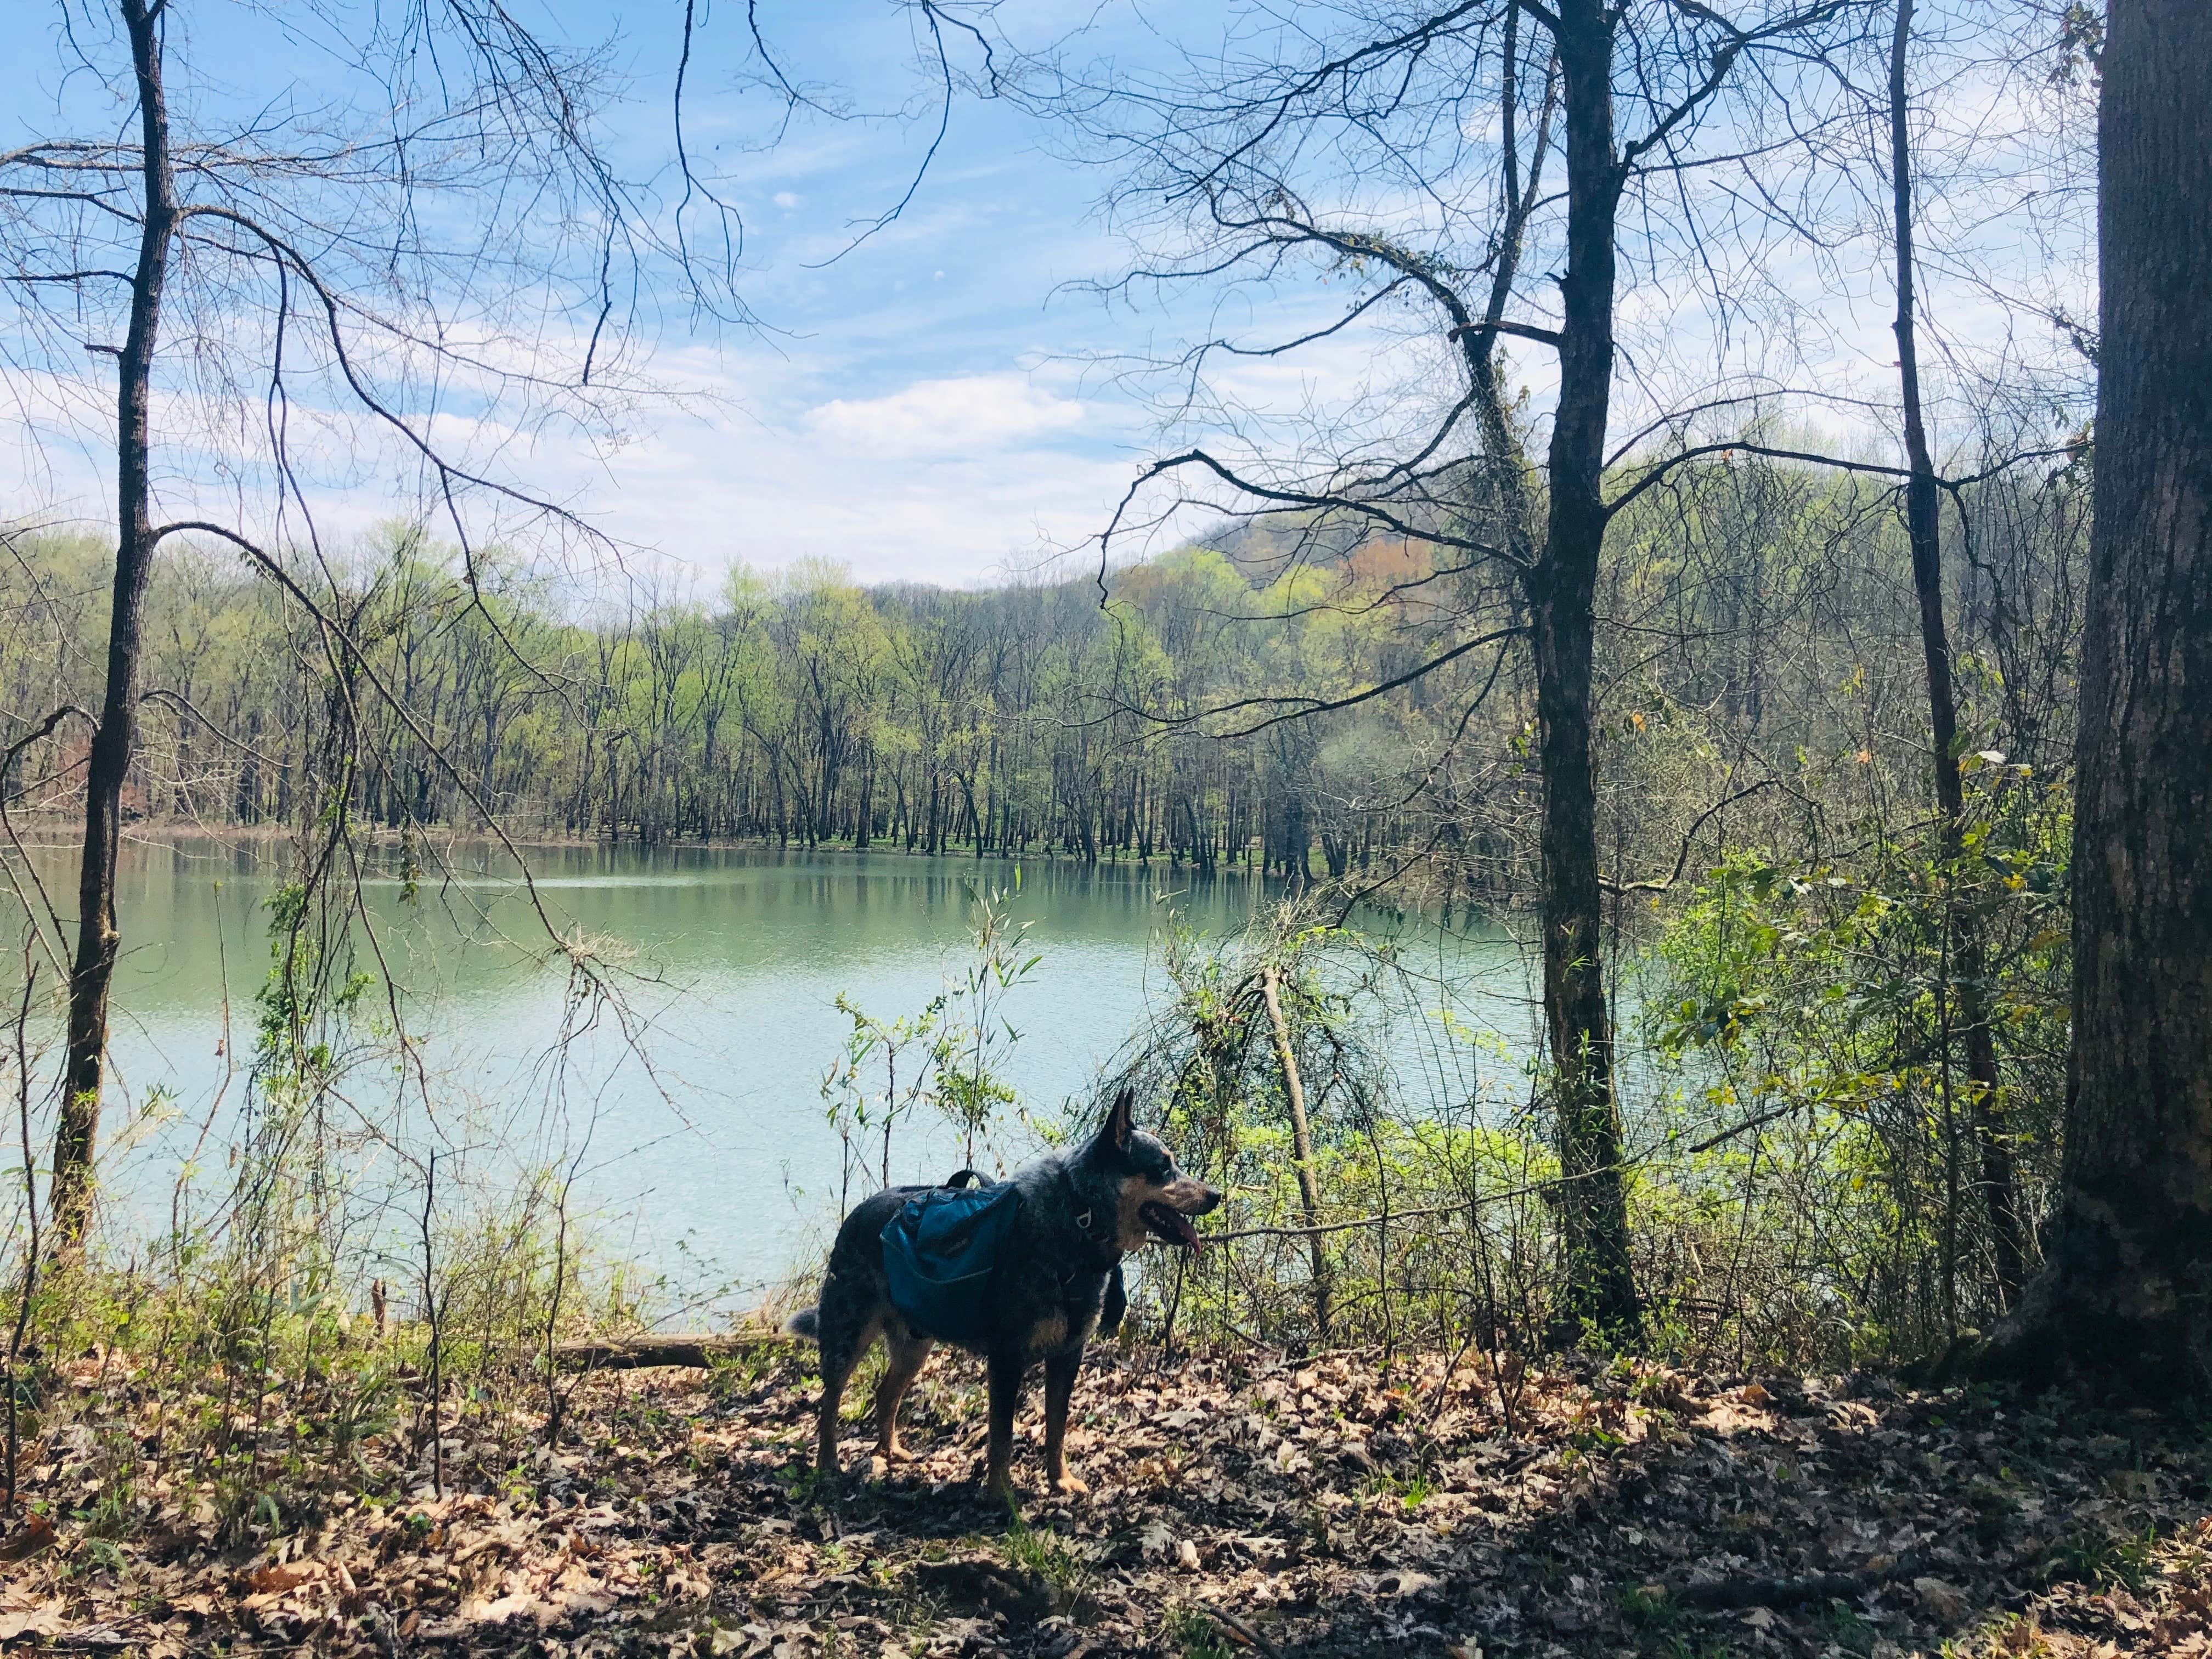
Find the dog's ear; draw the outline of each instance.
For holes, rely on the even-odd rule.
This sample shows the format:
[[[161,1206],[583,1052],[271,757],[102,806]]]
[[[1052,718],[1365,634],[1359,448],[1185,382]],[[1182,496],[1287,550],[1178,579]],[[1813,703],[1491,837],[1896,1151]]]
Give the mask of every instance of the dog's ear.
[[[1117,1093],[1109,1114],[1100,1128],[1094,1144],[1101,1150],[1117,1153],[1127,1149],[1133,1129],[1133,1089],[1125,1085]]]

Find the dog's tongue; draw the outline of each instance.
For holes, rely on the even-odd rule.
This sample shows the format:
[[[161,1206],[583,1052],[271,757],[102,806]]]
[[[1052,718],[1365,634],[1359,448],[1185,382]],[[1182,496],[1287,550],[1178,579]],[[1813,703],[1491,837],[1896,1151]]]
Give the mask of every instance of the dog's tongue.
[[[1179,1212],[1170,1211],[1182,1245],[1195,1253],[1202,1253],[1204,1246],[1202,1238],[1185,1216]]]

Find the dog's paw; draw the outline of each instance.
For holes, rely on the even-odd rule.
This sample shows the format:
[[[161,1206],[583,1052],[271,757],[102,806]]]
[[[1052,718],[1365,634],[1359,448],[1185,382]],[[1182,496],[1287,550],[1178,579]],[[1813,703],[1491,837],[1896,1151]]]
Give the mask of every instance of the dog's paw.
[[[1077,1497],[1087,1495],[1091,1489],[1086,1482],[1074,1474],[1064,1473],[1051,1481],[1051,1489],[1056,1493],[1066,1496]]]

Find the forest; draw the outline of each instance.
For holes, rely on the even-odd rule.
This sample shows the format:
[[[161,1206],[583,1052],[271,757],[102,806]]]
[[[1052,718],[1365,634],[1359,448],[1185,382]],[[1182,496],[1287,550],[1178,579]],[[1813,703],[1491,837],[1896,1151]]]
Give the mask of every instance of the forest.
[[[600,621],[569,616],[557,590],[487,557],[465,580],[458,553],[396,529],[360,550],[331,602],[378,643],[374,662],[407,715],[373,714],[356,811],[386,831],[593,837],[642,843],[737,837],[937,854],[1163,860],[1208,874],[1225,863],[1314,879],[1360,876],[1521,895],[1534,880],[1532,689],[1508,637],[1435,672],[1413,672],[1455,640],[1480,592],[1439,593],[1431,549],[1364,538],[1336,557],[1309,556],[1310,515],[1230,527],[1220,539],[1115,570],[1105,604],[1093,579],[972,591],[859,586],[835,568],[733,573],[711,599],[622,605]],[[1621,527],[1596,660],[1609,708],[1597,728],[1612,844],[1662,860],[1727,780],[1782,781],[1818,800],[1753,818],[1751,837],[1814,856],[1809,809],[1840,825],[1879,818],[1915,781],[1916,629],[1910,550],[1881,488],[1753,456],[1705,465]],[[125,792],[136,817],[210,829],[283,827],[319,788],[324,726],[310,617],[287,605],[223,550],[178,548],[149,592],[145,672],[169,693],[148,707]],[[2065,453],[1964,495],[1962,532],[1977,551],[1949,592],[1969,736],[2044,777],[2069,755],[2087,474]],[[12,629],[0,671],[15,708],[95,701],[101,545],[25,535],[3,580]],[[29,752],[9,780],[10,811],[37,823],[68,802],[75,756],[60,733]]]
[[[839,10],[830,64],[801,68],[790,8],[669,9],[603,42],[484,0],[290,0],[221,21],[191,0],[58,0],[37,103],[0,140],[1,343],[27,481],[0,532],[0,864],[8,908],[0,1648],[183,1654],[1177,1655],[2094,1659],[2212,1649],[2212,14],[2195,0],[1324,0],[1076,25],[1024,0],[897,0]],[[846,559],[774,556],[750,532],[635,547],[586,508],[574,453],[608,473],[687,401],[656,381],[664,354],[739,339],[800,351],[765,204],[781,158],[896,137],[803,282],[858,295],[854,250],[957,246],[960,123],[988,116],[1084,183],[1089,295],[1131,328],[1090,365],[1146,416],[1077,546],[957,585],[913,580],[896,514]],[[842,1042],[804,1111],[843,1158],[799,1260],[738,1306],[683,1244],[641,1253],[591,1196],[614,1078],[643,1079],[735,1217],[798,1200],[751,1124],[690,1121],[655,1047],[689,1025],[769,1026],[788,1014],[690,1003],[646,952],[575,919],[548,872],[579,848],[649,858],[748,848],[957,881],[969,940],[915,1007],[836,993]],[[1184,1249],[1130,1248],[1126,1319],[1056,1303],[1043,1411],[1019,1395],[1030,1348],[864,1363],[880,1417],[823,1395],[819,1242],[945,1125],[973,1171],[1109,1156],[1123,1099],[1217,1199]],[[1243,925],[1208,933],[1164,900],[1145,949],[1143,1013],[1065,1103],[1023,1096],[1013,1058],[1072,1037],[1018,1029],[1008,1000],[1062,969],[1018,916],[1041,866],[1233,896]],[[191,1037],[222,1066],[204,1103],[132,1073],[137,964],[180,945],[125,908],[126,854],[187,836],[245,850],[269,876],[256,957]],[[526,968],[546,1017],[523,1064],[434,1030],[420,973],[453,950]],[[64,501],[62,433],[104,493]],[[298,82],[241,95],[307,42]]]

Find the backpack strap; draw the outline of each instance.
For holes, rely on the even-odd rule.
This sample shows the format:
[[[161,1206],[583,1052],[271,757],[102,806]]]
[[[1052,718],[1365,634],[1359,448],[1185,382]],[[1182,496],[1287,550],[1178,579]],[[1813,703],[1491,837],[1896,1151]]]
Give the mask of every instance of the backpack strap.
[[[983,1176],[977,1171],[970,1168],[963,1168],[949,1176],[941,1183],[943,1187],[957,1190],[981,1187],[987,1184]]]

